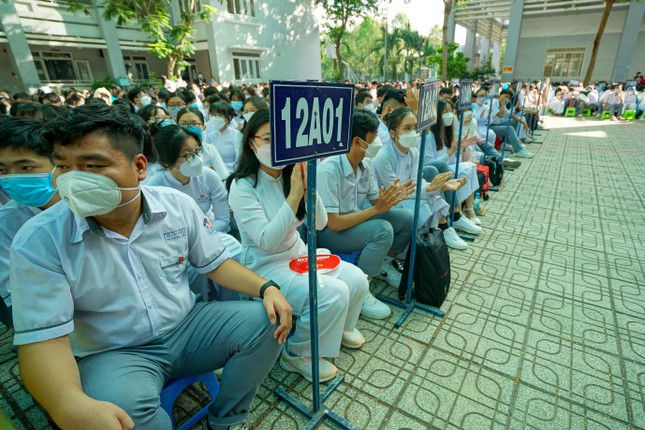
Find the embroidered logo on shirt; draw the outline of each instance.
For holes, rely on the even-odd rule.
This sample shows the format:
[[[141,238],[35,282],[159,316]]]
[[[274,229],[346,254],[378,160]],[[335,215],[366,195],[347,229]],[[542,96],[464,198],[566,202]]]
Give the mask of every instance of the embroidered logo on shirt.
[[[170,241],[179,239],[186,236],[187,232],[185,227],[174,231],[164,233],[164,237],[166,241]]]
[[[206,216],[203,220],[203,224],[204,228],[208,231],[210,231],[213,229],[212,225],[207,217]]]

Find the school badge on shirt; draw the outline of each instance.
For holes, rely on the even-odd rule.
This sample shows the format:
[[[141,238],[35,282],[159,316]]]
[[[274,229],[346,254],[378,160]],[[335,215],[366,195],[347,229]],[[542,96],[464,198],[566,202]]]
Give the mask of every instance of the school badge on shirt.
[[[206,230],[210,232],[213,231],[213,227],[208,218],[209,217],[204,217],[203,221],[203,225]]]

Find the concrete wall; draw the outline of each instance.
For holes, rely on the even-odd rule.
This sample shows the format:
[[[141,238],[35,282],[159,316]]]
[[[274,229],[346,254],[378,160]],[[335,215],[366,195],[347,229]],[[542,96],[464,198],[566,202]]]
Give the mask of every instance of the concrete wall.
[[[543,76],[544,67],[547,49],[554,48],[587,48],[579,77],[575,76],[552,78],[556,81],[563,81],[583,78],[588,66],[595,36],[601,18],[601,13],[572,13],[554,16],[535,18],[524,16],[521,30],[518,57],[515,67],[514,78],[519,79],[537,79]],[[613,10],[611,14],[601,41],[595,66],[592,81],[610,80],[626,15],[626,8]],[[637,71],[645,71],[645,50],[634,53],[630,69],[629,76],[633,76]],[[639,47],[645,46],[645,20],[639,35]]]

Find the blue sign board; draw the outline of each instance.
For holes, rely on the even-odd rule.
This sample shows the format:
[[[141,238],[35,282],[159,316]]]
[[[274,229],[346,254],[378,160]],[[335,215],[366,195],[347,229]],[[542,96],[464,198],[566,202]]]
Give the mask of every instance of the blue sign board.
[[[627,80],[626,83],[625,87],[626,89],[631,87],[634,88],[636,87],[638,81],[634,79],[632,80]]]
[[[352,118],[354,103],[354,88],[352,84],[281,81],[270,81],[271,148],[272,161],[274,165],[286,165],[322,157],[346,153],[350,150]]]
[[[435,82],[428,83],[421,86],[419,97],[417,131],[420,131],[434,125],[437,121],[437,109],[438,97],[440,85],[440,81],[433,81]]]
[[[468,79],[460,79],[459,83],[460,85],[460,92],[459,96],[458,107],[459,111],[467,110],[472,108],[472,80]]]

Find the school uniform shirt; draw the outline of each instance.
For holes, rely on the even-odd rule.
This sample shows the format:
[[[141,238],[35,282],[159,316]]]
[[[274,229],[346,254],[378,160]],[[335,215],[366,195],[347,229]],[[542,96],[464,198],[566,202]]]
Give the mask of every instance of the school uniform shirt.
[[[146,177],[144,180],[140,181],[140,184],[143,185],[148,184],[152,177],[154,177],[157,173],[162,172],[165,170],[163,166],[156,162],[148,162],[146,170]]]
[[[379,199],[379,189],[371,158],[366,158],[357,166],[356,173],[345,154],[326,158],[318,167],[317,178],[317,190],[324,205],[327,213],[342,214],[355,213],[371,205],[371,201]]]
[[[9,282],[9,251],[13,240],[16,234],[25,223],[36,215],[42,212],[40,208],[32,207],[12,200],[0,208],[0,295],[8,307],[12,305]]]
[[[242,149],[242,134],[229,125],[222,133],[218,130],[210,131],[205,139],[210,144],[214,145],[214,146],[221,157],[227,170],[230,172],[234,171]]]
[[[203,161],[203,166],[215,171],[224,182],[228,176],[229,176],[230,172],[224,163],[215,146],[209,143],[205,142],[202,145],[202,150],[201,154]]]
[[[620,91],[617,95],[614,91],[605,91],[600,98],[600,103],[605,103],[609,105],[614,105],[623,103],[622,98]]]
[[[477,175],[477,165],[470,161],[472,155],[468,156],[461,154],[460,158],[458,178],[467,177],[467,184],[455,192],[456,194],[456,201],[460,203],[466,200],[472,193],[476,192],[479,187]],[[456,171],[456,167],[457,158],[456,154],[448,156],[448,148],[444,146],[438,151],[435,138],[434,133],[428,133],[427,144],[424,160],[424,165],[434,160],[439,160],[447,162],[452,171]],[[462,140],[465,135],[465,130],[462,135]]]
[[[142,213],[128,238],[102,227],[92,218],[78,218],[64,202],[57,204],[26,222],[15,238],[10,253],[10,277],[16,345],[29,344],[69,335],[74,356],[80,357],[108,350],[145,344],[175,328],[193,308],[196,296],[190,291],[187,271],[189,263],[200,274],[210,273],[228,258],[228,252],[209,231],[213,228],[196,203],[187,195],[171,188],[142,186]]]
[[[148,186],[161,186],[173,188],[186,194],[194,200],[205,215],[209,217],[214,230],[225,233],[230,230],[230,213],[228,208],[227,193],[220,177],[212,169],[204,169],[202,175],[189,178],[189,182],[184,185],[167,170],[159,173],[149,180]]]
[[[274,178],[259,168],[257,176],[257,185],[255,185],[255,177],[248,177],[235,180],[231,184],[229,195],[229,204],[233,211],[239,229],[242,245],[242,254],[239,262],[267,279],[272,279],[281,286],[285,297],[290,296],[289,301],[294,309],[301,309],[308,295],[308,288],[298,292],[289,291],[289,287],[296,276],[301,276],[290,270],[288,264],[292,259],[307,255],[307,247],[296,229],[303,223],[297,219],[285,198],[283,190],[283,177]],[[327,215],[321,199],[316,195],[316,230],[322,230],[327,224]]]
[[[499,106],[498,102],[496,107],[494,102],[492,110],[488,107],[491,105],[491,101],[487,100],[484,104],[480,106],[475,103],[472,104],[473,118],[477,123],[477,127],[484,130],[483,135],[485,134],[485,131],[488,125],[489,117],[489,110],[490,112],[490,118],[492,123],[499,110]]]
[[[406,155],[394,143],[382,148],[373,160],[375,170],[379,186],[387,187],[391,185],[395,179],[399,178],[401,184],[412,178],[416,183],[417,179],[419,156],[419,152],[418,148],[411,148]],[[422,187],[422,191],[417,228],[418,229],[429,223],[434,227],[441,216],[447,215],[449,207],[441,195],[441,190],[437,190],[432,192],[424,192],[428,183],[423,178],[420,184],[416,185]],[[409,199],[401,202],[394,206],[414,211],[415,199]]]
[[[384,123],[379,116],[379,125],[377,134],[382,143],[383,146],[385,146],[392,143],[392,139],[390,135],[389,131],[387,127]]]

